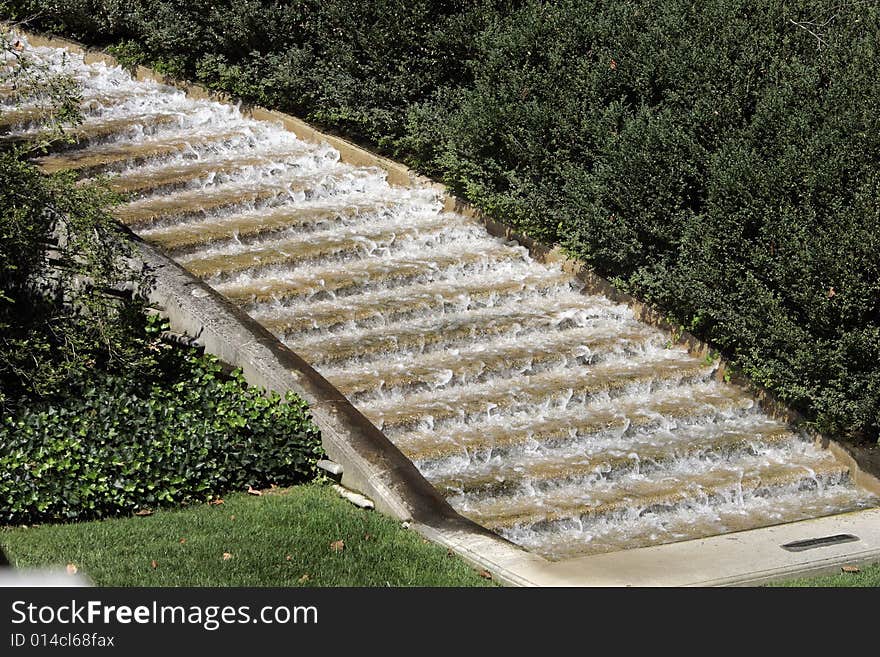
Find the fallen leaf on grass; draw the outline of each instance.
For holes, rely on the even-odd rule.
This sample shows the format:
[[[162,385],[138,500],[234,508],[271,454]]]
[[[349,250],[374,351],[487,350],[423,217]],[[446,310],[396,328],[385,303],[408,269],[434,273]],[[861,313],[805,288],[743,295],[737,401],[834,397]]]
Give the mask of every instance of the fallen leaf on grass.
[[[150,564],[152,569],[156,569],[158,567],[158,563],[156,560],[152,560]]]
[[[233,555],[231,553],[225,552],[224,552],[221,559],[225,561],[231,559]]]
[[[364,536],[364,540],[367,541],[371,540],[374,537],[370,534],[365,532]]]
[[[236,517],[234,514],[230,516],[230,520],[233,521],[237,518]]]
[[[185,544],[187,540],[186,538],[180,538],[179,543],[181,544]]]
[[[330,543],[330,547],[334,552],[339,552],[344,551],[345,545],[343,540],[338,540]]]
[[[250,486],[248,486],[247,493],[253,495],[258,496],[262,496],[262,491],[255,489]]]
[[[71,575],[75,574],[79,571],[76,565],[72,563],[68,563],[66,567],[66,572]]]
[[[299,583],[304,583],[310,580],[310,576],[307,574],[303,574],[298,580]]]
[[[860,572],[860,568],[857,566],[849,565],[845,565],[843,566],[842,566],[841,570],[846,573],[856,573]]]
[[[153,511],[149,509],[142,509],[135,512],[134,515],[139,516],[149,516],[153,514]]]
[[[286,559],[287,561],[291,561],[292,560],[292,556],[290,555],[286,555]]]
[[[210,505],[222,505],[225,501],[221,498],[216,498],[216,499],[208,501],[209,506]]]
[[[479,572],[480,577],[490,580],[492,579],[492,575],[490,571],[484,569]]]

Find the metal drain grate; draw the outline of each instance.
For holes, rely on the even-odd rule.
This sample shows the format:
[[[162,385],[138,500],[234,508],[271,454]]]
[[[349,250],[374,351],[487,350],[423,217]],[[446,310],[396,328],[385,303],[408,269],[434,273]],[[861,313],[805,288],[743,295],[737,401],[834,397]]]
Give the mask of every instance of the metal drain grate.
[[[851,542],[860,540],[857,536],[850,534],[839,534],[830,536],[807,539],[788,543],[781,546],[785,550],[793,552],[797,552],[815,548]]]

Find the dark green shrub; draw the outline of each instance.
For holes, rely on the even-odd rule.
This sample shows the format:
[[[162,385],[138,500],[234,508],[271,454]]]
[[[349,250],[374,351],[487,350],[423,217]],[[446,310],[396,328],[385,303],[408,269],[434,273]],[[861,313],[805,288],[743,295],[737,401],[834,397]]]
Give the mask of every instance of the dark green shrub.
[[[13,153],[0,153],[0,409],[0,523],[86,519],[128,513],[143,508],[202,501],[229,491],[268,485],[296,483],[312,477],[320,446],[319,432],[310,422],[303,402],[292,395],[283,400],[247,386],[239,371],[225,377],[215,359],[176,349],[160,339],[167,325],[153,316],[145,318],[143,300],[137,295],[118,297],[113,288],[131,275],[123,261],[131,249],[105,208],[113,199],[98,188],[75,185],[68,176],[45,177]]]
[[[321,452],[319,431],[310,421],[305,404],[290,393],[284,401],[277,395],[266,396],[245,382],[239,370],[224,376],[216,359],[154,341],[150,344],[163,351],[159,359],[161,366],[149,371],[116,375],[96,371],[64,400],[35,405],[5,416],[0,426],[0,523],[84,520],[131,513],[141,509],[208,501],[233,490],[300,483],[315,477],[315,463]]]
[[[135,368],[144,356],[135,338],[140,331],[142,303],[131,297],[120,297],[118,287],[131,273],[125,271],[124,258],[131,251],[105,206],[115,198],[99,188],[78,186],[67,176],[46,177],[14,153],[0,153],[0,411],[20,403],[65,394],[71,381],[98,368]]]

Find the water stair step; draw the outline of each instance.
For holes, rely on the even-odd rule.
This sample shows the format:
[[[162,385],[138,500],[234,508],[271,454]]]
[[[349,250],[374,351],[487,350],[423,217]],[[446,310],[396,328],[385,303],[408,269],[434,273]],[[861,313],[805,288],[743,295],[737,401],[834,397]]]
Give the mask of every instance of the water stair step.
[[[461,253],[434,255],[429,262],[423,257],[402,256],[385,260],[371,259],[347,264],[344,270],[335,265],[331,267],[314,269],[307,273],[292,272],[283,278],[270,276],[239,282],[217,283],[216,288],[230,299],[242,305],[251,305],[282,302],[286,300],[313,296],[318,294],[339,295],[356,293],[372,285],[399,283],[425,278],[433,279],[449,268],[458,267],[462,268],[494,264],[505,261],[521,261],[525,257],[523,251],[502,246],[488,249]]]
[[[328,173],[307,174],[297,179],[285,179],[273,180],[247,185],[232,183],[207,187],[203,189],[189,190],[137,200],[116,209],[114,213],[119,220],[136,230],[147,227],[162,221],[179,220],[241,206],[265,203],[299,193],[311,193],[320,186],[333,183],[339,177]]]
[[[235,242],[244,243],[294,228],[306,230],[346,221],[361,216],[366,217],[389,208],[387,204],[379,202],[356,202],[344,197],[345,202],[331,207],[310,207],[292,206],[284,204],[260,211],[167,226],[142,234],[144,238],[176,256],[185,255],[198,249]]]
[[[638,468],[641,473],[663,467],[664,463],[677,459],[698,457],[708,452],[728,454],[753,449],[759,445],[777,445],[796,438],[784,424],[773,422],[763,422],[751,428],[738,428],[726,431],[719,427],[717,433],[706,435],[706,430],[689,440],[675,440],[669,444],[623,445],[623,449],[577,455],[564,454],[554,458],[544,458],[526,463],[496,462],[490,467],[474,469],[429,479],[436,488],[446,495],[458,494],[462,492],[499,495],[505,491],[521,486],[525,480],[530,483],[583,477],[594,474],[607,478],[618,472]]]
[[[817,479],[840,479],[849,477],[848,468],[830,457],[807,466],[799,464],[768,464],[746,472],[726,470],[704,473],[681,481],[664,479],[635,482],[626,487],[618,485],[612,490],[591,494],[589,503],[578,497],[549,495],[538,501],[535,497],[501,498],[492,499],[468,509],[466,515],[480,524],[496,531],[503,528],[612,514],[635,508],[645,510],[657,508],[671,508],[697,498],[705,499],[720,496],[738,490],[754,492],[761,489],[771,492],[774,488],[812,486]]]
[[[64,130],[64,134],[70,141],[53,141],[49,148],[55,151],[63,151],[76,148],[115,137],[120,137],[143,130],[147,132],[179,122],[184,115],[180,113],[162,112],[148,113],[106,120],[87,121],[80,125]],[[55,136],[52,131],[38,130],[19,132],[0,136],[0,143],[14,144],[38,141]]]
[[[638,509],[623,509],[616,513],[526,527],[500,528],[500,532],[509,539],[552,560],[566,559],[642,546],[655,545],[742,531],[860,510],[877,505],[877,500],[849,483],[842,483],[821,488],[809,487],[800,490],[780,489],[771,496],[757,488],[751,496],[746,490],[741,498],[736,489],[715,499],[710,506],[698,498],[690,504],[686,502],[670,509],[656,508],[642,514]]]
[[[403,398],[363,403],[360,409],[375,425],[384,430],[414,426],[426,420],[434,422],[472,414],[489,414],[494,411],[525,404],[547,403],[555,400],[567,404],[572,399],[586,399],[600,392],[612,393],[640,383],[663,382],[667,383],[704,379],[714,370],[714,366],[682,353],[675,356],[651,361],[620,361],[602,362],[593,367],[549,371],[515,378],[416,394]]]
[[[446,350],[419,355],[394,364],[370,369],[358,368],[348,372],[336,374],[324,373],[348,398],[355,400],[361,396],[383,390],[419,387],[432,387],[442,380],[445,385],[462,385],[481,381],[490,375],[506,371],[512,374],[533,373],[543,365],[554,363],[562,364],[583,363],[584,358],[608,352],[637,348],[655,337],[658,342],[662,336],[646,327],[633,324],[610,333],[596,335],[594,330],[579,327],[540,336],[540,344],[530,343],[527,339],[497,346],[483,347],[476,351],[463,350]]]
[[[293,343],[296,351],[305,358],[318,365],[336,364],[335,369],[341,369],[339,362],[357,358],[362,359],[391,352],[413,352],[424,353],[432,348],[449,346],[470,339],[497,337],[565,326],[565,319],[572,310],[584,310],[584,314],[580,319],[585,322],[589,308],[582,298],[575,298],[555,304],[552,310],[546,309],[542,303],[504,305],[477,310],[441,315],[435,319],[419,319],[409,322],[387,325],[350,333],[322,335]],[[349,393],[362,392],[364,388],[340,371],[334,381],[348,388]],[[600,317],[608,329],[603,335],[614,335],[622,328],[618,321],[610,321]],[[375,375],[365,371],[363,381],[372,389],[378,387],[379,381]],[[594,316],[600,314],[602,309],[593,309]],[[444,372],[436,372],[442,378]]]
[[[368,225],[344,231],[335,231],[329,234],[311,235],[265,244],[255,245],[251,248],[233,253],[222,252],[206,256],[183,257],[181,262],[190,272],[202,278],[220,277],[286,263],[295,263],[348,254],[370,253],[373,249],[409,239],[436,236],[449,228],[452,223],[445,217],[436,217],[431,220],[416,222],[407,227],[398,225],[393,227]]]
[[[505,418],[504,422],[482,422],[447,430],[422,430],[405,432],[393,437],[395,444],[412,460],[419,463],[453,456],[459,454],[492,450],[501,451],[530,443],[550,444],[611,431],[623,432],[651,426],[657,423],[704,416],[713,416],[754,407],[754,400],[741,389],[733,386],[722,387],[714,383],[678,387],[652,395],[647,399],[640,396],[632,399],[620,398],[584,407],[578,407],[567,413],[552,414],[546,417]]]
[[[280,152],[271,156],[267,154],[227,157],[222,159],[212,158],[195,159],[164,166],[160,168],[153,167],[129,170],[111,177],[108,182],[111,189],[120,193],[143,194],[174,190],[195,182],[235,173],[250,167],[282,167],[289,158],[304,154],[306,149],[298,151]]]
[[[64,170],[76,171],[83,177],[102,173],[115,167],[138,166],[156,159],[166,157],[212,145],[220,145],[243,137],[244,133],[240,131],[225,131],[205,134],[196,134],[189,136],[180,135],[129,142],[117,142],[105,144],[43,156],[35,160],[46,174]]]
[[[38,105],[22,106],[0,111],[0,134],[7,134],[15,132],[24,132],[36,126],[45,124],[52,119],[56,112],[54,107],[42,104]],[[84,100],[80,108],[83,116],[89,116],[109,107],[122,103],[126,99],[121,96],[111,96],[101,95]]]
[[[418,284],[368,292],[330,301],[320,301],[293,307],[272,310],[271,314],[259,316],[258,320],[272,332],[284,336],[310,331],[330,330],[338,326],[361,323],[371,320],[383,324],[421,312],[426,314],[439,315],[483,306],[491,301],[500,301],[543,293],[557,287],[570,290],[577,284],[572,276],[558,269],[548,269],[513,278],[499,279],[497,275],[489,277],[479,274],[458,277],[454,280]]]

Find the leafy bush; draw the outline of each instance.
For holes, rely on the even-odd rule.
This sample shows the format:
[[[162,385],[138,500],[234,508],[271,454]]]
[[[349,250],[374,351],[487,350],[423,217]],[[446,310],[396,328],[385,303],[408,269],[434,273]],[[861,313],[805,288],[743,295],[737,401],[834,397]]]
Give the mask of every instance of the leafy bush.
[[[239,370],[225,376],[217,359],[163,343],[157,337],[165,325],[153,319],[146,327],[152,350],[159,352],[154,368],[125,375],[98,372],[83,380],[65,400],[35,405],[5,416],[0,424],[0,523],[82,520],[124,514],[143,509],[207,501],[228,492],[268,486],[299,483],[315,476],[315,463],[321,452],[319,432],[310,421],[305,404],[291,393],[283,400],[277,395],[266,396],[245,382]]]
[[[6,10],[20,17],[40,7],[39,25],[97,43],[125,42],[141,58],[253,101],[296,113],[374,144],[437,177],[491,215],[545,241],[558,243],[634,294],[663,307],[682,324],[717,345],[751,377],[806,414],[818,429],[856,440],[880,437],[880,270],[878,224],[880,220],[880,76],[880,5],[863,1],[652,0],[610,3],[588,0],[433,3],[326,1],[216,3],[205,0],[79,0],[59,2],[8,0]]]
[[[144,356],[136,339],[143,302],[122,291],[130,274],[123,264],[131,249],[105,207],[115,199],[102,188],[75,185],[69,175],[45,176],[15,153],[0,153],[0,410],[11,410],[15,405],[66,394],[70,383],[96,369],[136,369]]]

